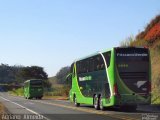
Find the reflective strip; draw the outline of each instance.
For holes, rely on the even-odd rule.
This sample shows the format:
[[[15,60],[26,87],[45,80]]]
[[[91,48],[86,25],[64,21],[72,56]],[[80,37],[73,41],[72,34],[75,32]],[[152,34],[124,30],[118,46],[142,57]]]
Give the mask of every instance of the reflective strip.
[[[111,96],[110,94],[110,99],[113,95],[112,88],[111,89],[111,84],[108,71],[108,67],[104,56],[101,52],[99,52],[101,55],[104,61],[107,75],[108,80],[109,84],[110,92]]]

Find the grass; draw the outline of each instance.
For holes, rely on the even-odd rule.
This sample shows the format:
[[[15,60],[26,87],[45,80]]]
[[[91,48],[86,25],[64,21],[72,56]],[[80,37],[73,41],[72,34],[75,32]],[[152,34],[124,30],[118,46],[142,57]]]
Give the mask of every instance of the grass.
[[[45,89],[44,96],[59,96],[68,97],[69,92],[70,88],[68,85],[57,84],[53,84],[51,89]]]
[[[19,89],[14,89],[11,91],[9,91],[10,94],[18,96],[23,96],[23,88],[17,88]]]
[[[152,72],[152,103],[155,104],[160,104],[160,87],[159,89],[160,83],[160,49],[159,45],[160,47],[160,42],[157,42],[155,46],[154,44],[151,49],[151,56]]]
[[[52,99],[67,100],[68,98],[68,96],[70,88],[68,85],[59,84],[55,83],[56,84],[53,84],[51,88],[47,89],[49,88],[45,88],[44,91],[44,97],[42,98],[47,99]],[[19,89],[14,89],[11,91],[8,92],[11,94],[17,96],[23,96],[24,92],[23,94],[23,88],[17,88]]]
[[[0,103],[0,113],[3,113],[4,111],[4,105],[3,107],[2,103]]]
[[[0,102],[0,120],[2,118],[2,114],[7,114],[8,113],[4,105]]]

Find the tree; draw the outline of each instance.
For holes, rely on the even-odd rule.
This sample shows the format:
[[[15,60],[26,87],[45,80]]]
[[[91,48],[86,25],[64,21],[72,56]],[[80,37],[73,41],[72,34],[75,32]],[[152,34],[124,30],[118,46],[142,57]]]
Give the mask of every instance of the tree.
[[[30,79],[39,79],[46,80],[48,79],[48,75],[47,74],[44,70],[43,67],[35,66],[27,67],[29,66],[25,67],[20,65],[21,66],[10,66],[7,64],[1,64],[0,67],[0,83],[9,83],[7,84],[13,83],[17,84],[19,83],[23,83],[25,80]]]
[[[44,80],[48,79],[48,75],[47,74],[42,67],[36,66],[32,66],[30,67],[24,67],[20,72],[21,77],[27,80],[28,79],[40,79]]]
[[[64,84],[66,81],[65,82],[66,78],[67,74],[68,75],[70,71],[70,67],[66,66],[66,67],[61,68],[57,74],[56,73],[57,83],[62,84]]]

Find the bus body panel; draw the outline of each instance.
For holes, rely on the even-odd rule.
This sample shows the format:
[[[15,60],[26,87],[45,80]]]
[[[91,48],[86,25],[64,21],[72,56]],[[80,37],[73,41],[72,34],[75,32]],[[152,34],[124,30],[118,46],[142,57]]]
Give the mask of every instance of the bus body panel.
[[[76,62],[75,61],[73,69],[73,73],[74,75],[72,77],[72,89],[70,91],[70,101],[73,102],[74,95],[76,95],[77,101],[78,103],[82,103],[86,104],[93,105],[93,95],[95,94],[92,94],[92,96],[84,96],[81,91],[80,88],[78,81],[78,77],[77,72]],[[114,81],[114,56],[113,52],[114,54],[114,49],[112,49],[111,52],[111,59],[113,59],[109,61],[111,61],[110,65],[111,64],[108,68],[108,70],[104,70],[103,72],[107,75],[107,71],[108,73],[108,79],[110,80],[111,88],[112,89],[113,89]],[[104,105],[107,106],[113,106],[114,104],[114,97],[113,95],[107,98],[106,96],[103,96]],[[86,74],[86,76],[89,75],[94,74],[92,73],[88,73],[90,74]],[[101,94],[101,92],[98,93]],[[113,90],[112,91],[113,93]],[[96,92],[95,93],[96,95]]]
[[[79,75],[79,70],[77,67],[79,62],[85,60],[85,59],[80,60],[75,62],[74,63],[71,68],[72,68],[72,87],[70,91],[70,101],[73,102],[74,102],[74,98],[76,95],[77,102],[80,103],[84,104],[93,105],[93,98],[94,94],[98,94],[102,96],[103,105],[104,107],[113,106],[133,105],[144,104],[150,104],[151,102],[151,97],[150,93],[146,94],[144,96],[132,91],[128,86],[124,83],[119,74],[119,71],[117,67],[116,56],[116,48],[111,48],[113,49],[109,50],[111,53],[110,60],[110,64],[107,69],[107,67],[105,67],[105,73],[107,77],[107,80],[104,82],[108,82],[110,86],[110,90],[107,87],[107,92],[110,91],[110,95],[111,96],[106,95],[102,92],[98,91],[94,93],[93,92],[93,87],[87,87],[87,85],[91,85],[92,84],[88,84],[91,78],[95,76],[95,75],[92,74],[97,74],[97,72],[90,72],[80,73]],[[151,73],[150,56],[148,61],[149,65],[149,69],[148,76],[149,74],[148,80],[151,84]],[[80,83],[83,82],[84,82],[85,85],[85,89],[83,92],[84,86],[84,85]],[[109,51],[104,51],[106,52],[101,53],[102,55],[100,56],[104,57],[103,54]],[[96,53],[93,57],[101,54],[99,52],[97,55]],[[90,93],[90,90],[92,94],[88,94]],[[106,89],[105,86],[104,89]],[[117,90],[117,91],[115,90],[116,88]],[[83,81],[88,81],[86,82]]]
[[[133,105],[146,104],[150,104],[151,102],[151,95],[149,89],[151,81],[151,75],[150,54],[148,49],[140,48],[127,48],[129,49],[124,49],[125,51],[123,52],[122,59],[120,62],[116,61],[116,65],[117,64],[115,68],[116,79],[115,80],[117,83],[118,90],[119,94],[116,98],[115,104],[118,105]],[[131,55],[130,58],[128,56],[126,57],[125,55]],[[142,55],[147,55],[144,57],[140,55]],[[136,55],[138,56],[133,56]],[[122,49],[121,47],[120,49]],[[126,60],[127,59],[129,60]]]
[[[38,80],[32,79],[34,80],[28,80],[23,84],[25,84],[24,87],[24,97],[27,98],[42,98],[43,96],[43,87],[42,80]]]

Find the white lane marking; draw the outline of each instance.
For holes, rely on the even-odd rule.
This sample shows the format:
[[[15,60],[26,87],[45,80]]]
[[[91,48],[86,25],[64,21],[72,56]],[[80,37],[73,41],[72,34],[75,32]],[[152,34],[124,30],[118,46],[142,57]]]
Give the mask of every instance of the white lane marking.
[[[41,115],[38,113],[30,109],[19,104],[8,99],[5,98],[1,96],[0,97],[6,101],[10,102],[16,105],[25,109],[34,114],[41,116],[47,120],[51,120],[46,117],[42,115]]]
[[[102,111],[88,110],[90,109],[78,108],[74,107],[65,105],[52,103],[40,101],[33,101],[35,102],[44,104],[56,106],[65,108],[74,110],[78,110],[84,112],[95,114],[101,115],[105,115],[109,117],[118,119],[127,120],[139,120],[137,119],[126,116],[120,115],[117,114],[116,116],[114,116],[111,114],[107,112],[107,113]]]
[[[35,104],[31,102],[27,102],[23,104],[29,104],[31,105]]]
[[[70,103],[70,101],[68,100],[62,100],[50,99],[42,99],[42,101],[48,100],[46,101],[50,100],[48,101],[54,101],[66,103]],[[19,98],[24,100],[24,97],[20,96],[15,96],[11,95],[11,96],[16,98],[19,97]]]

